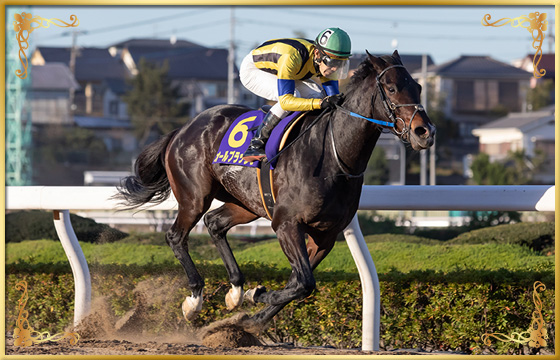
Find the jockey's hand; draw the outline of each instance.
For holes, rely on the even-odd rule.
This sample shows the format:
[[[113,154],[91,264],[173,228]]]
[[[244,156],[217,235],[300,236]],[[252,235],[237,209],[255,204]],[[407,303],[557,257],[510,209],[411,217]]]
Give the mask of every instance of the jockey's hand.
[[[335,109],[337,105],[341,104],[344,99],[344,95],[342,94],[336,94],[334,95],[328,96],[324,98],[323,99],[320,105],[321,105],[321,109]]]

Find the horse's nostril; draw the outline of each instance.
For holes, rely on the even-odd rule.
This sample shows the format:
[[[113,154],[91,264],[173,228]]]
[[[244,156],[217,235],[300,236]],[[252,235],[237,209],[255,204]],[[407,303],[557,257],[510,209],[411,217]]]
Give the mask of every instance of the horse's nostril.
[[[414,128],[414,132],[416,136],[421,137],[423,138],[428,136],[429,134],[429,133],[428,129],[422,126],[421,126]]]

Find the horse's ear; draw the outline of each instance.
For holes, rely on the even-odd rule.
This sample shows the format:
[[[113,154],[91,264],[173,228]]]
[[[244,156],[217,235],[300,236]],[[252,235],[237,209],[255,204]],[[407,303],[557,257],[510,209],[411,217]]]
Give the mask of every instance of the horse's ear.
[[[382,71],[386,66],[386,63],[382,58],[371,55],[366,49],[366,53],[368,57],[369,62],[373,65],[374,69],[378,72]]]
[[[393,58],[401,65],[403,64],[399,54],[397,50],[395,50],[392,55]]]

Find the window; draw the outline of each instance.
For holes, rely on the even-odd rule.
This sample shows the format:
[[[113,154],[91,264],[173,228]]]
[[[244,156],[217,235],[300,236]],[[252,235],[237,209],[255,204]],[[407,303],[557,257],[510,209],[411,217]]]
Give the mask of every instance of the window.
[[[461,80],[455,82],[455,103],[456,111],[461,112],[470,111],[474,111],[474,102],[475,98],[474,95],[474,82],[469,80],[465,81]]]
[[[499,82],[499,104],[503,105],[506,108],[510,111],[519,111],[521,110],[519,98],[519,84],[516,82]]]
[[[111,100],[109,104],[109,114],[112,115],[118,115],[119,113],[119,101],[117,100]]]

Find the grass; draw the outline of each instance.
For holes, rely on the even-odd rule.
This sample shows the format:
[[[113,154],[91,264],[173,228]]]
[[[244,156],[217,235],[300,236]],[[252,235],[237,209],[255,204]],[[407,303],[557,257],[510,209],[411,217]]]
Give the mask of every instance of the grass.
[[[401,235],[373,235],[366,237],[367,244],[376,266],[378,273],[384,273],[394,270],[404,273],[420,270],[431,270],[449,272],[464,269],[482,270],[494,269],[522,270],[537,267],[554,268],[554,257],[544,256],[526,247],[520,245],[491,243],[483,244],[461,244],[451,245],[434,241],[423,242],[421,238]],[[168,245],[136,244],[125,242],[100,244],[80,243],[88,263],[101,264],[135,265],[139,266],[152,265],[179,264]],[[18,243],[8,243],[6,247],[6,264],[22,262],[31,264],[48,263],[68,264],[63,248],[58,241],[44,240],[35,240]],[[233,246],[236,259],[240,265],[251,263],[273,264],[279,269],[289,269],[289,263],[276,240],[270,240],[252,244]],[[339,271],[349,273],[358,273],[346,242],[336,242],[334,249],[316,270],[323,272]],[[206,261],[212,264],[221,265],[221,260],[212,244],[201,242],[202,253],[197,253],[194,246],[193,257],[194,261]]]

